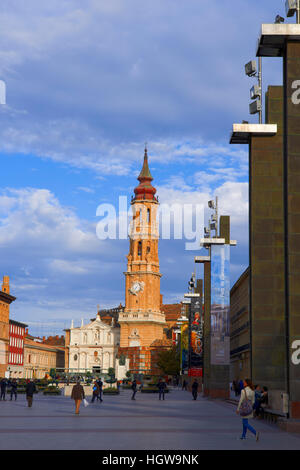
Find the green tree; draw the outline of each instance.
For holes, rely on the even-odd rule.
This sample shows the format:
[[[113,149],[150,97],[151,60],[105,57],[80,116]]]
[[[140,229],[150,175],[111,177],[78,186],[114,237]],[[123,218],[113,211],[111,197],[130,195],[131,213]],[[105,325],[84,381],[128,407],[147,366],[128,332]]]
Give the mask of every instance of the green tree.
[[[178,349],[174,345],[171,349],[163,350],[158,353],[157,365],[165,374],[170,375],[178,375],[180,372],[180,357]]]

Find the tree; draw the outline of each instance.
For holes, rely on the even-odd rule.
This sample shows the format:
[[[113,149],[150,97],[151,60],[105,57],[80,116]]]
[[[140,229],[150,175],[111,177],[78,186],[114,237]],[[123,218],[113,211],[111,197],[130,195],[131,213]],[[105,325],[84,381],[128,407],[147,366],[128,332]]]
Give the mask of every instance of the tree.
[[[157,365],[165,374],[170,375],[178,375],[180,372],[180,356],[176,346],[174,346],[170,349],[163,350],[158,353],[157,364]]]

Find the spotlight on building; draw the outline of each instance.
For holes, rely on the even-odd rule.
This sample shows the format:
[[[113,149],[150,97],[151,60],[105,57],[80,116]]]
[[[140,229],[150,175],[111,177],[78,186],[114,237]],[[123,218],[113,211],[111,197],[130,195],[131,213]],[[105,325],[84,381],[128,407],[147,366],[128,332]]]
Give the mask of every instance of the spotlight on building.
[[[283,23],[285,21],[284,18],[279,15],[278,14],[275,18],[275,19],[274,23],[277,24]]]
[[[249,124],[249,121],[243,120],[242,119],[242,124]]]
[[[212,209],[215,209],[215,201],[214,200],[210,200],[209,202],[208,200],[208,207]]]
[[[251,115],[255,114],[260,113],[262,109],[261,105],[261,101],[259,100],[257,100],[251,103],[250,103],[249,107],[249,111]]]
[[[285,6],[286,10],[286,13],[287,17],[292,17],[297,11],[298,4],[298,0],[286,0]]]
[[[247,76],[251,77],[256,76],[257,72],[257,67],[256,62],[257,61],[253,60],[249,62],[245,65],[245,72]]]
[[[213,221],[211,222],[210,223],[210,229],[212,230],[216,230],[216,223],[217,222]]]
[[[261,98],[261,90],[259,86],[258,85],[254,85],[251,89],[250,92],[250,96],[252,100],[259,98]]]
[[[206,238],[210,238],[210,229],[206,227],[204,229],[204,237]]]

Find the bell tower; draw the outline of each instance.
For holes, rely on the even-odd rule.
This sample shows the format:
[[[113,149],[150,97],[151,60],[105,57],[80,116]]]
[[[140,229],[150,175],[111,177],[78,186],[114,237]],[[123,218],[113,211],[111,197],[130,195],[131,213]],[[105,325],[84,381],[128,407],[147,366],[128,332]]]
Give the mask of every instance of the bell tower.
[[[134,190],[135,195],[131,201],[133,216],[130,226],[129,238],[130,242],[129,253],[127,257],[127,270],[125,274],[125,310],[119,313],[119,322],[121,327],[120,348],[127,348],[135,347],[148,348],[152,342],[158,339],[163,339],[163,329],[166,323],[164,314],[161,313],[160,279],[161,275],[159,268],[158,245],[159,234],[157,218],[158,200],[155,195],[156,190],[152,185],[152,178],[148,164],[147,148],[145,148],[143,167],[138,177],[139,184]]]

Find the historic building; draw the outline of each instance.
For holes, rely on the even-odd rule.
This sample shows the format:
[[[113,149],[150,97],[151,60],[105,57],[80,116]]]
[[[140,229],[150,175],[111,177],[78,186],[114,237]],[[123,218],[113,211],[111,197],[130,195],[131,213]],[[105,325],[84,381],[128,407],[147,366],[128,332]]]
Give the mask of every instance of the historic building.
[[[9,341],[9,333],[10,335],[9,326],[9,321],[10,305],[16,298],[10,294],[9,276],[4,276],[3,279],[2,287],[0,291],[0,377],[4,377],[7,372],[8,361]]]
[[[49,375],[51,369],[55,369],[59,375],[59,371],[63,371],[65,366],[65,350],[64,346],[60,346],[48,344],[41,339],[30,335],[27,330],[25,335],[24,346],[24,367],[23,378],[30,378],[41,379]]]
[[[7,369],[9,373],[10,378],[22,378],[24,375],[24,353],[25,329],[27,325],[23,323],[10,319],[9,322],[9,337],[8,358],[8,362]]]
[[[119,375],[118,367],[120,363],[116,364],[116,358],[120,341],[120,328],[116,325],[114,317],[112,315],[110,324],[106,321],[102,321],[98,311],[97,317],[84,326],[83,321],[80,327],[74,327],[72,322],[71,328],[66,331],[66,371],[72,373],[84,373],[88,372],[101,373],[107,373],[109,368],[114,368],[117,376]]]
[[[157,220],[158,200],[155,195],[156,190],[152,185],[152,178],[148,164],[147,148],[145,150],[143,167],[138,177],[139,184],[134,190],[135,195],[131,201],[133,216],[130,229],[130,242],[129,253],[127,257],[127,269],[125,273],[125,309],[119,313],[120,335],[120,345],[119,356],[130,358],[130,369],[139,372],[153,372],[155,365],[153,358],[158,348],[171,346],[164,336],[164,330],[167,326],[165,316],[161,310],[160,280],[161,276],[159,267],[158,244],[159,233]]]

